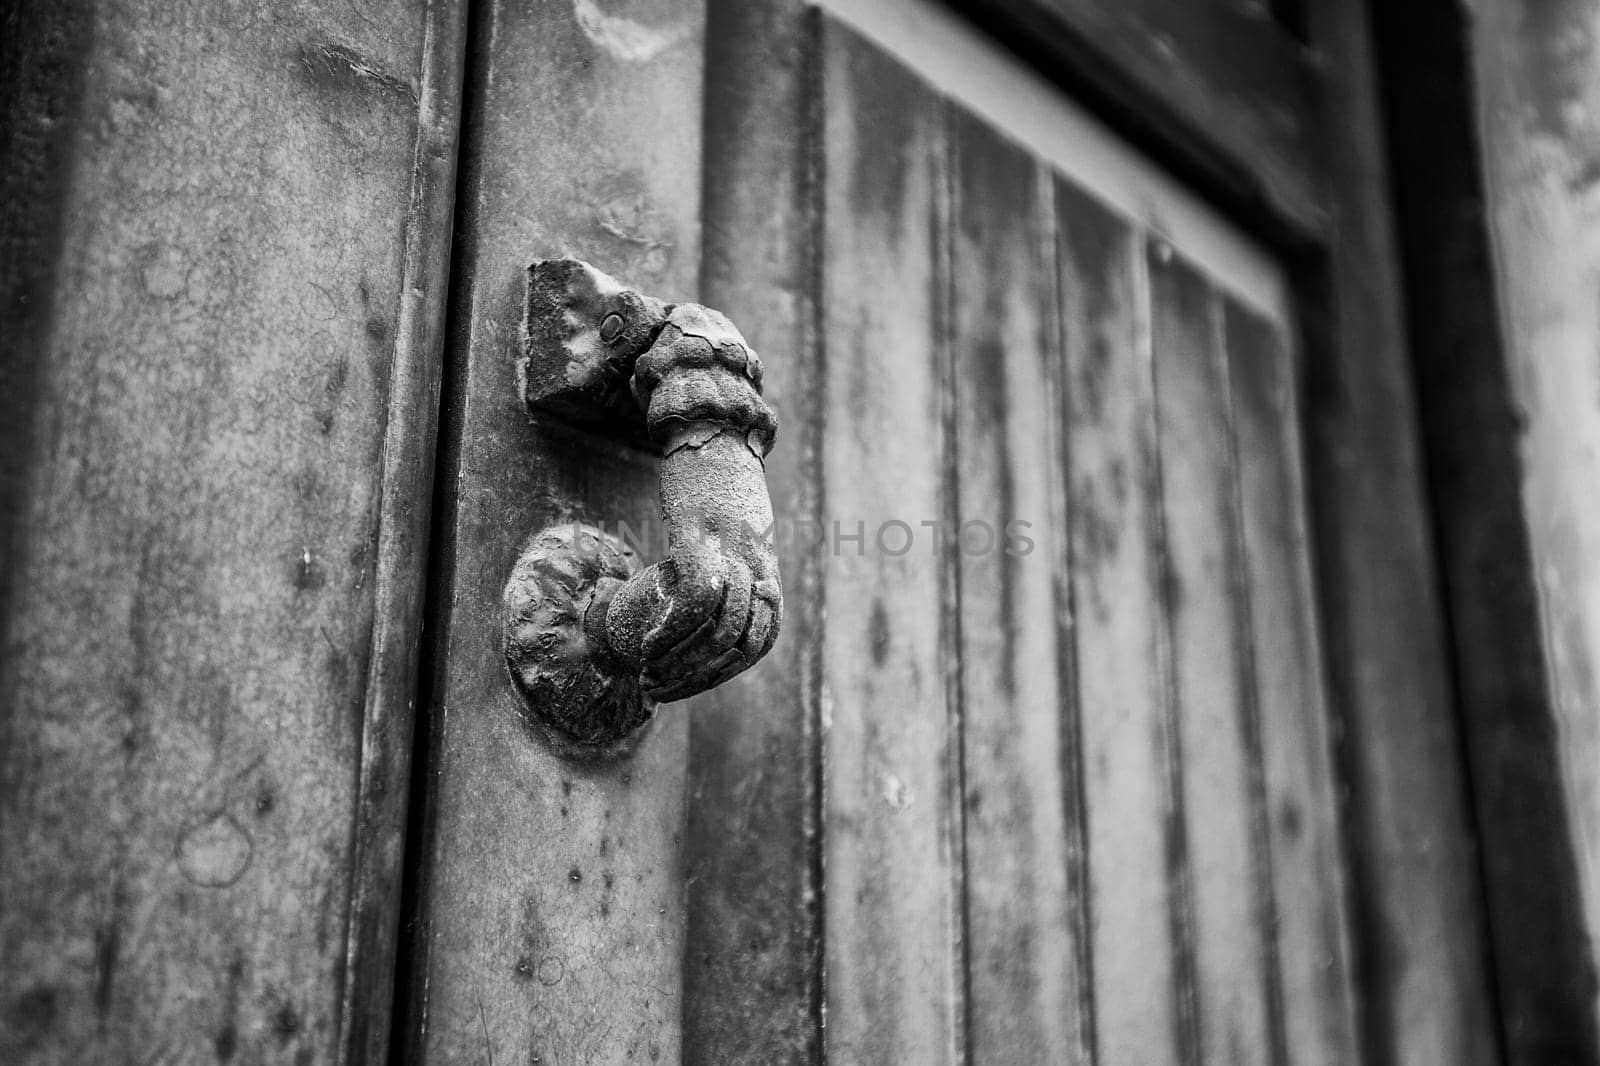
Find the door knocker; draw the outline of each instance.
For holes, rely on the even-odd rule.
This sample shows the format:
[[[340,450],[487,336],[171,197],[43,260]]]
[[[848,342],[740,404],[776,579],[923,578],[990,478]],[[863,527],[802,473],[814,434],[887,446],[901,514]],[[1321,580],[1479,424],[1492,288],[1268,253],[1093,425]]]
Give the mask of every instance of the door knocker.
[[[538,261],[529,268],[522,370],[523,399],[530,407],[660,451],[660,498],[668,557],[641,570],[625,543],[600,529],[580,524],[555,525],[533,535],[516,564],[504,592],[505,656],[533,718],[582,751],[610,751],[652,717],[656,703],[684,699],[718,685],[753,665],[771,648],[781,624],[782,600],[764,463],[777,429],[773,413],[761,397],[762,362],[722,313],[693,303],[668,304],[635,291],[578,259]]]

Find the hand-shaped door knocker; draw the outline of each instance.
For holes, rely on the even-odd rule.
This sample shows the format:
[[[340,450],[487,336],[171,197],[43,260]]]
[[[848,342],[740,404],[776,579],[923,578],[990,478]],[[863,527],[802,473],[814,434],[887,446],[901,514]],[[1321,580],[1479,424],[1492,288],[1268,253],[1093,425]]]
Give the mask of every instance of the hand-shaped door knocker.
[[[716,686],[751,666],[771,648],[781,623],[782,601],[764,464],[777,430],[773,413],[761,398],[762,362],[723,314],[696,304],[670,305],[626,287],[585,262],[563,259],[536,262],[529,270],[522,388],[527,405],[626,439],[649,442],[661,450],[660,491],[668,558],[641,571],[621,541],[592,526],[565,524],[534,534],[517,562],[504,593],[505,655],[533,717],[582,750],[607,751],[651,718],[655,702],[678,701]]]

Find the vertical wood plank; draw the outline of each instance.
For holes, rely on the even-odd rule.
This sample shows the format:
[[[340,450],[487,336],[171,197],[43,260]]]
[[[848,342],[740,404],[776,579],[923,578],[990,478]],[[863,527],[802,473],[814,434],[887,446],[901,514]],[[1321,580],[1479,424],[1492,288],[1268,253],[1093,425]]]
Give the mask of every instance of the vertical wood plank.
[[[819,110],[816,19],[799,0],[710,0],[707,26],[703,298],[736,322],[765,360],[764,395],[779,416],[779,443],[765,461],[785,596],[783,634],[760,665],[694,700],[690,726],[684,1060],[694,1063],[754,1063],[788,1066],[817,1062],[822,1052],[822,914],[819,678],[824,608],[820,578],[825,558],[812,534],[822,516],[822,376],[818,355],[813,152]]]
[[[464,370],[454,389],[455,479],[444,520],[449,571],[440,580],[440,636],[420,888],[409,1062],[675,1063],[680,1060],[683,875],[681,846],[687,713],[683,706],[665,706],[631,758],[583,764],[564,760],[526,726],[501,654],[500,592],[525,539],[548,524],[575,520],[647,530],[659,512],[654,460],[525,413],[516,378],[525,267],[535,258],[574,253],[650,293],[669,299],[693,298],[698,276],[703,9],[698,0],[651,0],[597,14],[592,5],[526,5],[505,0],[485,6],[474,44],[476,76],[468,91],[475,122],[465,148],[455,347]]]
[[[396,985],[411,980],[399,934],[405,879],[405,846],[410,817],[417,694],[432,517],[433,478],[437,452],[447,295],[449,288],[467,26],[466,3],[428,4],[418,89],[419,115],[401,273],[402,295],[395,325],[394,356],[387,390],[373,584],[374,622],[360,745],[344,988],[341,1063],[375,1063],[390,1058]]]
[[[953,322],[958,454],[962,722],[964,726],[969,966],[971,986],[971,1052],[973,1062],[1065,1063],[1088,1062],[1085,878],[1075,747],[1065,740],[1077,726],[1070,696],[1070,647],[1058,642],[1058,614],[1067,603],[1065,562],[1051,537],[1064,517],[1064,435],[1058,426],[1059,351],[1052,182],[1031,156],[958,108],[952,107]]]
[[[1600,366],[1594,358],[1600,327],[1594,299],[1600,264],[1589,178],[1596,155],[1592,108],[1597,61],[1591,4],[1408,4],[1372,11],[1396,178],[1394,215],[1405,266],[1405,291],[1441,570],[1448,590],[1452,660],[1477,833],[1504,1058],[1509,1063],[1600,1061],[1600,700],[1600,525],[1593,488],[1600,480]]]
[[[1239,524],[1227,368],[1222,349],[1220,298],[1202,273],[1163,242],[1151,240],[1148,253],[1153,309],[1153,340],[1168,569],[1165,585],[1183,769],[1184,806],[1192,866],[1200,1061],[1223,1066],[1285,1062],[1275,961],[1275,922],[1262,817],[1260,745]]]
[[[947,281],[939,276],[944,158],[942,108],[935,94],[873,47],[829,21],[824,27],[825,89],[824,272],[827,432],[824,440],[829,544],[824,586],[828,624],[823,640],[823,718],[825,731],[827,1056],[837,1062],[911,1062],[936,1066],[961,1060],[958,916],[959,836],[948,796],[952,745],[941,644],[942,562],[923,523],[943,521],[941,398],[935,363]],[[908,529],[915,543],[903,551]]]
[[[1357,1055],[1342,901],[1344,895],[1326,699],[1311,580],[1300,439],[1292,360],[1282,328],[1232,301],[1224,304],[1224,326],[1235,404],[1241,504],[1260,717],[1287,1035],[1293,1063],[1313,1066],[1353,1062]]]
[[[1322,116],[1328,184],[1339,240],[1330,243],[1326,274],[1309,279],[1303,290],[1309,477],[1330,688],[1339,721],[1355,923],[1363,1053],[1382,1066],[1485,1065],[1500,1061],[1484,931],[1481,874],[1467,800],[1457,711],[1451,691],[1432,515],[1419,446],[1415,386],[1394,236],[1393,178],[1421,172],[1416,166],[1391,174],[1379,123],[1379,79],[1368,23],[1378,12],[1366,5],[1320,0],[1304,4],[1309,41],[1327,60],[1323,71]],[[1439,146],[1438,116],[1430,113],[1427,140]],[[1447,194],[1431,186],[1430,205]]]
[[[6,551],[0,720],[0,1059],[9,1062],[352,1060],[384,1045],[410,724],[408,667],[416,637],[428,473],[442,273],[448,253],[461,6],[412,0],[258,6],[103,0],[5,9],[3,132],[8,183],[0,199],[0,322],[7,392],[27,397],[4,417]]]
[[[1141,242],[1129,224],[1110,214],[1067,182],[1058,180],[1055,191],[1067,393],[1072,574],[1079,705],[1081,709],[1090,872],[1096,1047],[1102,1066],[1154,1066],[1181,1061],[1190,1036],[1184,1023],[1182,886],[1184,867],[1181,814],[1171,778],[1166,645],[1161,606],[1162,558],[1147,285]]]

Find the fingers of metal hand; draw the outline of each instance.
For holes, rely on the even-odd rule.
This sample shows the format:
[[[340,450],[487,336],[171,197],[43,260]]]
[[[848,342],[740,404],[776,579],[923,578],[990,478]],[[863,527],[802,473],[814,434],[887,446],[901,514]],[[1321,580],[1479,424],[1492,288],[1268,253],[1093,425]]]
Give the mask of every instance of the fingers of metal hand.
[[[737,646],[748,625],[753,591],[750,569],[744,562],[736,558],[729,558],[726,576],[726,594],[718,611],[717,624],[709,639],[694,657],[702,663],[718,658],[726,651]]]
[[[753,599],[748,625],[739,642],[740,649],[749,662],[753,662],[765,655],[776,639],[781,621],[781,601],[772,595],[758,596]]]
[[[754,579],[749,565],[741,559],[729,558],[724,579],[724,595],[715,612],[680,643],[646,663],[643,682],[647,692],[656,700],[667,701],[685,698],[721,684],[759,660],[775,641],[781,619],[781,596],[775,578]]]
[[[682,698],[705,690],[749,664],[741,648],[741,640],[748,626],[752,589],[747,566],[737,560],[729,560],[724,598],[711,618],[688,639],[658,659],[646,664],[644,680],[647,689],[660,700]]]
[[[717,686],[746,669],[761,659],[775,642],[781,621],[781,600],[776,591],[776,586],[757,582],[752,587],[749,613],[735,645],[709,663],[703,672],[706,689]]]
[[[749,619],[753,583],[748,566],[736,557],[724,557],[722,573],[717,576],[724,594],[715,609],[696,630],[674,647],[647,661],[644,680],[647,690],[660,699],[681,698],[710,686],[712,679],[725,665],[722,661],[728,652],[736,651]],[[682,692],[675,696],[665,695],[669,692]]]
[[[719,610],[707,617],[698,628],[691,633],[680,643],[645,662],[643,678],[647,691],[653,691],[656,687],[674,684],[696,677],[707,658],[716,652],[713,642],[713,636],[720,626],[723,613]]]
[[[640,650],[645,663],[649,663],[671,653],[676,648],[695,639],[698,632],[715,613],[724,595],[725,577],[716,557],[705,553],[685,551],[673,559],[660,564],[656,569],[665,608],[657,622],[644,634]]]

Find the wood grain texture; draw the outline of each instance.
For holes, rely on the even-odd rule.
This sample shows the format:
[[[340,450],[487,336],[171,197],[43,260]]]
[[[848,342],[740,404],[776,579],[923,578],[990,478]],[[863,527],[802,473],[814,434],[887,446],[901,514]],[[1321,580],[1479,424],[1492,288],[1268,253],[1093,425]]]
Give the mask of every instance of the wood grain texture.
[[[1600,1061],[1600,714],[1595,665],[1600,643],[1595,557],[1600,531],[1593,500],[1600,426],[1593,399],[1600,391],[1593,355],[1600,326],[1592,301],[1600,260],[1587,193],[1596,159],[1591,80],[1597,65],[1590,4],[1491,3],[1470,14],[1454,2],[1373,10],[1396,173],[1397,212],[1436,530],[1450,608],[1455,674],[1468,753],[1506,1061],[1516,1063]]]
[[[825,163],[823,249],[827,424],[823,445],[829,521],[824,593],[827,609],[822,666],[825,773],[827,1052],[833,1062],[959,1062],[963,1049],[959,927],[959,814],[950,807],[952,732],[943,652],[943,560],[923,522],[942,522],[945,512],[938,357],[948,278],[941,275],[942,205],[945,195],[943,109],[934,92],[850,32],[829,21],[824,25]],[[890,522],[905,523],[917,542],[900,555],[906,531]]]
[[[1052,186],[1048,173],[1027,153],[951,104],[953,346],[960,538],[959,587],[962,722],[964,727],[968,937],[972,1062],[1062,1063],[1089,1062],[1084,848],[1077,796],[1076,709],[1071,702],[1070,647],[1058,641],[1058,622],[1068,603],[1065,562],[1053,538],[1065,515],[1063,432],[1059,428],[1059,350]]]
[[[1063,180],[1055,186],[1064,354],[1067,370],[1069,486],[1073,595],[1085,782],[1097,1061],[1103,1065],[1180,1063],[1193,1037],[1185,956],[1188,952],[1182,815],[1170,758],[1177,740],[1171,733],[1162,585],[1164,569],[1154,415],[1148,283],[1141,238],[1128,223],[1108,213]]]
[[[1283,982],[1285,1023],[1292,1062],[1309,1064],[1349,1063],[1357,1057],[1339,832],[1322,656],[1312,593],[1302,462],[1293,362],[1282,329],[1230,300],[1223,308],[1223,327],[1235,404],[1240,508],[1260,722],[1268,826],[1277,909],[1276,933]]]
[[[1356,971],[1363,1052],[1376,1065],[1486,1064],[1498,1061],[1478,874],[1462,769],[1463,754],[1447,674],[1441,604],[1423,481],[1416,412],[1391,214],[1389,172],[1379,133],[1375,67],[1365,6],[1325,2],[1306,5],[1308,38],[1326,56],[1320,121],[1339,240],[1330,245],[1324,274],[1307,276],[1302,287],[1307,484],[1312,500],[1323,635],[1339,745],[1352,886]]]
[[[817,79],[816,22],[797,0],[714,0],[708,5],[702,297],[737,323],[765,360],[764,396],[779,415],[779,439],[766,464],[785,592],[784,632],[761,666],[696,699],[690,725],[684,1056],[691,1063],[815,1063],[822,1052],[822,922],[819,680],[824,556],[812,534],[822,514],[822,371],[817,343],[812,158]]]
[[[407,0],[346,5],[105,2],[3,13],[8,49],[31,58],[6,68],[8,185],[3,221],[3,344],[30,411],[7,425],[6,538],[0,827],[0,1057],[9,1062],[342,1060],[384,1042],[396,872],[410,721],[405,680],[422,564],[398,498],[425,491],[439,272],[444,260],[456,98],[449,41],[459,10]],[[420,449],[388,438],[393,411],[409,406]]]
[[[548,524],[575,520],[659,534],[655,461],[641,454],[525,414],[516,380],[524,272],[530,260],[571,252],[655,296],[693,298],[699,270],[700,143],[703,9],[691,0],[661,0],[597,16],[591,8],[489,4],[474,39],[469,105],[477,119],[464,145],[457,327],[451,339],[461,375],[454,388],[454,483],[442,530],[450,570],[440,577],[440,624],[416,937],[408,1062],[675,1063],[680,1061],[683,884],[682,843],[687,708],[667,705],[631,758],[585,764],[564,760],[525,726],[501,651],[500,592],[524,540]]]
[[[467,23],[465,4],[431,2],[424,13],[423,64],[418,83],[418,124],[401,272],[401,295],[387,395],[373,583],[373,633],[360,745],[345,974],[341,1062],[362,1063],[386,1061],[390,1053],[391,1015],[398,983],[410,980],[399,964],[398,928],[404,884],[403,863],[410,810],[416,698],[432,512],[430,506],[436,457],[447,296],[449,284]]]
[[[1191,903],[1196,955],[1197,1061],[1224,1066],[1286,1062],[1277,966],[1277,916],[1272,891],[1264,814],[1260,735],[1234,457],[1232,401],[1222,343],[1221,297],[1199,269],[1157,239],[1148,247],[1161,477],[1161,501],[1167,548],[1166,601],[1191,870]],[[1284,505],[1298,506],[1298,495]]]
[[[1312,54],[1257,7],[1206,0],[962,0],[954,6],[999,33],[1006,43],[1068,89],[1110,116],[1146,150],[1231,208],[1248,213],[1260,226],[1293,243],[1311,243],[1327,237],[1326,191],[1316,151],[1314,105],[1316,86]]]

